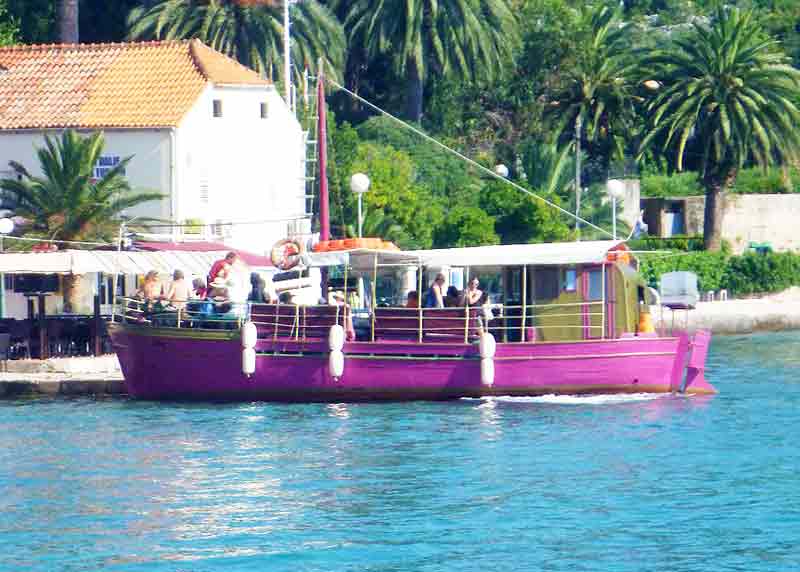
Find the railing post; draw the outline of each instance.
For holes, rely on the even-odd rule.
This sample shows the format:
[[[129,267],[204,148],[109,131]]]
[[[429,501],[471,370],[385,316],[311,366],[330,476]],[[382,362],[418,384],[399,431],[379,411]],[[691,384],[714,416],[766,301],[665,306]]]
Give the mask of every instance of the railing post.
[[[418,276],[418,293],[417,297],[418,305],[418,342],[422,344],[423,338],[423,312],[422,308],[423,292],[422,290],[423,286],[422,269],[421,261],[418,260],[417,270]]]
[[[467,344],[469,340],[468,336],[469,334],[469,318],[470,314],[468,305],[465,305],[465,315],[464,338],[464,343]]]
[[[177,317],[176,326],[178,329],[181,327],[181,309],[179,306],[177,309],[177,312],[176,319]]]
[[[601,266],[602,297],[601,304],[601,339],[605,339],[606,335],[606,313],[607,309],[606,296],[606,271],[605,273],[606,264],[604,260]]]
[[[371,341],[374,342],[375,340],[375,324],[376,318],[375,314],[376,302],[377,269],[378,263],[378,256],[376,253],[374,256],[373,270],[372,291],[372,301],[371,305],[372,309],[371,314]]]
[[[527,321],[526,319],[527,303],[527,265],[524,265],[522,269],[522,308],[520,332],[521,336],[520,340],[521,344],[525,342]]]

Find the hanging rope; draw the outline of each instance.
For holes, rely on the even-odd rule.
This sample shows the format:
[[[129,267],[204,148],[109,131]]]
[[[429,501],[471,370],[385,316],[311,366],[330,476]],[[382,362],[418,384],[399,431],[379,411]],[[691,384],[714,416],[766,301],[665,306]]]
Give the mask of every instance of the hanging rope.
[[[612,233],[580,217],[549,200],[496,173],[459,152],[442,143],[413,126],[399,119],[326,76],[327,82],[369,107],[415,133],[425,139],[461,159],[484,173],[493,177],[538,200],[572,218],[613,238]]]

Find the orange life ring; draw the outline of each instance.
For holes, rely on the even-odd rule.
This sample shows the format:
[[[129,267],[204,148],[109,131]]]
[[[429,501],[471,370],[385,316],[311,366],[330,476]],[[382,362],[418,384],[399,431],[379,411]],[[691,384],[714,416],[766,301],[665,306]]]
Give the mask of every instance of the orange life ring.
[[[290,270],[299,264],[301,257],[305,250],[302,243],[293,239],[282,239],[275,243],[271,250],[270,259],[274,266],[285,271]]]

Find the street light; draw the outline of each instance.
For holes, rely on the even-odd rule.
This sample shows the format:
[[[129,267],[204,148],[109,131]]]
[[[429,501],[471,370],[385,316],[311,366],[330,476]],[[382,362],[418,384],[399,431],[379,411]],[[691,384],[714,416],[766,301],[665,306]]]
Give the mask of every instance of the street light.
[[[350,183],[351,191],[357,195],[358,205],[358,237],[362,238],[362,226],[363,222],[362,211],[362,195],[368,191],[370,184],[370,180],[367,175],[361,173],[357,173],[352,175]]]
[[[616,201],[624,196],[625,192],[625,184],[623,180],[617,179],[609,179],[607,182],[607,193],[611,200],[612,208],[612,234],[614,239],[617,239],[616,226],[616,220],[617,216],[616,207]]]
[[[5,217],[0,219],[0,253],[4,252],[3,237],[9,234],[14,230],[14,222],[11,218]],[[0,274],[0,318],[5,318],[5,279],[4,274]]]

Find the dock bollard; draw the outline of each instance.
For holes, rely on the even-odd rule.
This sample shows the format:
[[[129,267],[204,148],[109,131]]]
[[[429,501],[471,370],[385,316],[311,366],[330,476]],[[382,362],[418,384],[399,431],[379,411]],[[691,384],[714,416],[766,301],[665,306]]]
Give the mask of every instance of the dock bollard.
[[[345,339],[345,329],[340,325],[336,324],[330,327],[328,339],[330,352],[329,357],[329,372],[331,377],[338,378],[342,376],[344,368],[344,355],[342,351]]]
[[[486,386],[492,386],[494,382],[494,363],[493,359],[496,352],[496,341],[493,335],[485,332],[481,334],[479,341],[479,349],[481,357],[481,383]]]
[[[249,377],[255,373],[256,363],[255,345],[257,340],[257,329],[254,323],[248,321],[243,324],[240,331],[242,346],[242,372]]]

